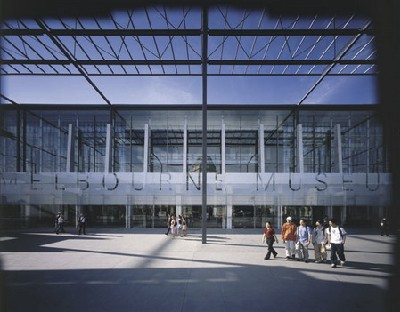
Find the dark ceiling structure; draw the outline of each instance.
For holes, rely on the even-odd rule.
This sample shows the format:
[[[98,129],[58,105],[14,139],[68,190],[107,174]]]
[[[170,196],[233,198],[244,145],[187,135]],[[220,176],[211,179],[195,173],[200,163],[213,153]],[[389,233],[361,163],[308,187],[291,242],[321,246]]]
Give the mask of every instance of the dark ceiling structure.
[[[201,21],[202,9],[189,7],[180,9],[161,7],[146,7],[141,10],[122,11],[105,17],[66,18],[4,21],[1,31],[2,41],[1,75],[123,75],[201,75],[202,55],[202,39],[205,34],[210,46],[205,61],[210,69],[209,75],[355,75],[376,74],[375,63],[374,32],[371,21],[353,15],[329,18],[322,16],[286,18],[282,16],[271,18],[265,9],[260,11],[248,10],[239,11],[228,7],[216,7],[207,11],[209,22],[206,30],[202,29]]]
[[[4,19],[0,30],[1,46],[0,74],[4,77],[21,75],[28,76],[82,76],[107,103],[111,103],[91,78],[97,76],[207,76],[267,76],[271,77],[294,76],[315,77],[315,82],[311,89],[305,91],[304,96],[297,104],[301,104],[327,76],[356,76],[377,75],[374,25],[370,18],[349,10],[340,15],[323,13],[283,15],[271,13],[266,6],[231,6],[224,2],[208,6],[168,6],[150,1],[150,5],[126,8],[123,1],[116,1],[120,6],[99,15],[97,10],[85,14],[67,15],[62,14],[59,7],[53,15],[47,15],[47,10],[34,10],[30,19],[28,13],[15,14],[14,10],[9,10],[10,18]]]

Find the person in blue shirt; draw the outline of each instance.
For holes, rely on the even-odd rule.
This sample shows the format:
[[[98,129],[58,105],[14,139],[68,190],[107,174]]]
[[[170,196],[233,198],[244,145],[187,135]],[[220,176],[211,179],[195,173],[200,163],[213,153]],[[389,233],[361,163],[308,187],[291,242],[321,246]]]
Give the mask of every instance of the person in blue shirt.
[[[308,247],[311,243],[312,241],[312,231],[310,227],[308,227],[304,219],[300,219],[299,224],[297,228],[297,237],[296,248],[299,256],[299,260],[303,260],[306,262],[310,261],[309,260],[309,256]]]

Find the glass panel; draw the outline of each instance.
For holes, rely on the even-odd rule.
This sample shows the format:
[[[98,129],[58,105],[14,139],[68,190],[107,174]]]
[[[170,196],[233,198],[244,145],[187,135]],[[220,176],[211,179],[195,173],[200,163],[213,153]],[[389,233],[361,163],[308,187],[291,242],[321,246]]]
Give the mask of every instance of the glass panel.
[[[207,228],[226,228],[226,206],[207,206],[206,219],[207,217]],[[188,223],[189,228],[201,228],[202,224],[202,206],[198,205],[194,205],[192,206],[183,206],[182,209],[183,215],[186,219]]]
[[[87,219],[88,227],[94,227],[98,226],[105,227],[125,227],[126,221],[125,222],[126,207],[121,205],[89,205],[82,207],[82,211],[84,211],[86,215]]]
[[[19,115],[17,111],[3,111],[0,115],[0,123],[4,128],[0,133],[0,172],[16,172],[22,170],[18,167],[19,159],[20,161],[19,149],[17,141],[18,135],[18,117]]]
[[[226,172],[258,172],[258,162],[257,164],[258,157],[257,153],[258,147],[258,131],[228,130],[226,133]]]
[[[331,152],[332,132],[330,128],[330,124],[323,125],[314,123],[308,124],[302,124],[303,134],[303,144],[304,166],[304,172],[331,172]]]
[[[278,208],[273,206],[256,205],[256,220],[255,225],[256,223],[256,228],[264,228],[267,221],[271,222],[272,225],[275,229],[279,227],[282,221],[278,219]]]
[[[194,206],[184,206],[183,205],[182,210],[183,215],[187,221],[189,233],[191,228],[201,228],[202,224],[201,225],[202,215],[202,207],[197,205],[192,205]]]
[[[284,123],[277,128],[269,126],[267,130],[264,131],[265,167],[266,172],[289,172],[294,170],[295,158],[295,142],[294,129],[292,123],[292,117],[285,119]]]
[[[256,223],[255,214],[256,214],[256,210],[255,206],[233,206],[233,215],[232,222],[233,228],[255,228]]]
[[[286,217],[291,216],[294,223],[297,225],[299,224],[299,220],[301,219],[305,220],[308,225],[312,225],[313,220],[312,219],[312,207],[306,206],[283,206],[282,209],[282,223],[286,222]]]
[[[158,130],[152,130],[151,136],[150,153],[150,172],[182,172],[183,170],[182,161],[183,163],[183,139],[184,135],[183,130],[179,129],[162,129]]]
[[[343,171],[347,173],[360,172],[367,172],[367,166],[368,146],[369,134],[366,126],[368,121],[364,118],[361,122],[358,117],[353,115],[349,115],[348,124],[343,130],[342,134],[343,154]]]

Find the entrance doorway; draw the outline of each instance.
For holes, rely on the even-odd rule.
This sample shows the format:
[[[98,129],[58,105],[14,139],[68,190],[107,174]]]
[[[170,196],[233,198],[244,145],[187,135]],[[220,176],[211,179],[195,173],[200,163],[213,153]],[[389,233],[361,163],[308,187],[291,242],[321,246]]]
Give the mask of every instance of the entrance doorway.
[[[131,227],[138,228],[167,228],[167,214],[175,214],[175,205],[136,205],[132,207],[131,218]]]
[[[207,206],[206,219],[207,217],[207,228],[226,228],[226,206]],[[202,228],[202,206],[198,205],[193,205],[191,206],[182,206],[182,213],[184,217],[185,217],[188,223],[189,228]]]

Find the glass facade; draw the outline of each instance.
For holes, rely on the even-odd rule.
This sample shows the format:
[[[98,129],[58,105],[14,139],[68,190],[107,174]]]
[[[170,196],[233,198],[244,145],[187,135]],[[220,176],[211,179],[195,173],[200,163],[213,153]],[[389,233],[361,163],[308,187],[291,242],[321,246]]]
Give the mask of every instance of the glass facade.
[[[0,138],[1,223],[11,219],[18,225],[47,225],[58,210],[63,210],[73,224],[79,211],[85,211],[94,226],[138,227],[166,227],[166,213],[183,214],[188,218],[190,227],[201,227],[202,115],[201,106],[116,106],[110,107],[89,105],[52,107],[43,105],[22,105],[15,107],[3,106],[1,117],[3,126]],[[264,226],[266,220],[272,220],[278,227],[286,215],[313,221],[326,215],[337,215],[341,221],[350,225],[370,222],[381,214],[388,204],[390,177],[381,127],[375,106],[303,106],[227,106],[208,107],[207,152],[207,226],[223,228],[256,228]]]

